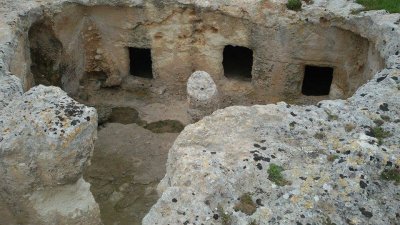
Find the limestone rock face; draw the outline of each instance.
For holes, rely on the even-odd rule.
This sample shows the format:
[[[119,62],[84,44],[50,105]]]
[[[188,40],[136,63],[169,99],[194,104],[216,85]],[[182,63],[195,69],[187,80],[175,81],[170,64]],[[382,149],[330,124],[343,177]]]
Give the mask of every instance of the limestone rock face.
[[[60,88],[40,86],[33,88],[22,96],[11,101],[8,106],[1,111],[0,120],[0,174],[2,178],[0,195],[8,205],[20,224],[100,224],[99,210],[89,190],[90,185],[82,179],[82,172],[90,161],[97,132],[97,115],[94,108],[89,108],[72,100]]]
[[[13,76],[4,76],[0,75],[0,111],[5,107],[7,106],[10,101],[14,98],[21,96],[23,92],[22,86],[20,81],[17,77]]]
[[[400,101],[400,69],[386,69],[375,76],[370,82],[359,89],[353,97],[347,100],[323,101],[316,106],[295,106],[284,103],[273,105],[246,107],[232,107],[218,111],[198,122],[185,128],[169,152],[166,175],[158,187],[162,194],[161,198],[144,219],[142,224],[220,224],[229,221],[233,224],[247,225],[253,222],[260,224],[398,224],[400,220],[398,212],[399,206],[398,186],[385,175],[390,171],[397,174],[400,163]],[[256,208],[253,214],[240,211],[239,198],[245,195],[249,196]]]
[[[217,87],[210,75],[206,72],[202,71],[195,71],[190,77],[187,84],[187,88],[189,108],[188,111],[189,115],[193,121],[197,121],[217,110],[219,105],[218,92]]]

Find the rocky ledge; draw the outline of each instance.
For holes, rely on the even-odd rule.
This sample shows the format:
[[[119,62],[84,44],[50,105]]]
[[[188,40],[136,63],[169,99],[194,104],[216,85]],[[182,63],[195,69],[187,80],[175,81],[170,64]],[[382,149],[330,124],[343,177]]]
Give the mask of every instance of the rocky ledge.
[[[70,98],[60,88],[39,86],[33,88],[21,96],[16,96],[4,109],[0,110],[0,176],[2,180],[0,184],[0,203],[8,205],[9,212],[4,212],[0,210],[1,224],[101,224],[99,208],[90,191],[90,185],[83,180],[82,175],[83,170],[90,161],[97,132],[97,115],[94,108],[90,108],[76,102]]]
[[[375,76],[370,82],[359,89],[353,97],[347,100],[323,101],[315,106],[297,106],[281,103],[273,105],[246,107],[232,107],[216,112],[193,125],[188,126],[178,138],[169,153],[166,175],[159,186],[159,191],[164,194],[143,221],[144,225],[157,224],[318,224],[400,224],[400,191],[399,187],[400,177],[399,169],[400,161],[400,65],[392,61],[391,68],[384,70]]]

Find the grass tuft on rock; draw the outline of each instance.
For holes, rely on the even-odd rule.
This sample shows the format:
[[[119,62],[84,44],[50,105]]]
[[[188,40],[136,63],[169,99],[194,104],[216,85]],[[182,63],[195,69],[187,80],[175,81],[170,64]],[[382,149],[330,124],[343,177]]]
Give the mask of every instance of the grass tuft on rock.
[[[365,10],[385,10],[391,13],[400,13],[400,4],[399,0],[356,0],[357,3],[363,5],[365,8]]]
[[[252,215],[256,211],[257,207],[256,203],[254,203],[250,195],[251,194],[245,193],[247,194],[243,194],[240,198],[240,201],[235,205],[234,210],[236,211],[240,211],[246,214],[247,215]]]
[[[381,178],[385,180],[392,181],[394,181],[398,186],[400,183],[400,170],[398,169],[389,169],[391,170],[386,170],[381,173]]]
[[[321,140],[325,138],[327,136],[322,132],[317,132],[316,134],[315,132],[314,138]]]
[[[250,225],[259,225],[254,219],[253,221],[248,224]]]
[[[392,136],[392,135],[389,131],[385,131],[382,127],[378,126],[371,128],[369,134],[371,135],[369,136],[375,137],[378,141],[378,145],[382,145],[383,143],[383,139],[387,138]]]
[[[224,225],[230,225],[232,224],[232,220],[230,214],[226,213],[224,209],[221,205],[220,206],[219,204],[217,209],[221,219],[221,224]]]
[[[284,186],[290,184],[290,182],[285,179],[282,174],[282,173],[284,170],[282,167],[272,163],[269,168],[267,172],[268,172],[268,179],[270,180],[279,186]]]
[[[302,5],[301,0],[288,0],[288,3],[286,4],[287,8],[294,11],[298,11],[301,10]]]
[[[331,162],[332,162],[339,158],[339,156],[334,154],[330,155],[328,155],[327,158],[328,161]]]

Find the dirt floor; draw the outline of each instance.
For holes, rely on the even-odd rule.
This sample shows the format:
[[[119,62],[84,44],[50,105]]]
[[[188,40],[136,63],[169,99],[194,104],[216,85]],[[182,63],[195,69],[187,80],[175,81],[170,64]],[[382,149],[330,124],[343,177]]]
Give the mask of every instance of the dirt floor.
[[[165,165],[169,149],[178,135],[178,133],[154,133],[136,124],[129,124],[107,123],[99,131],[91,166],[85,173],[85,179],[91,183],[91,190],[100,206],[102,220],[105,225],[132,225],[141,224],[141,220],[147,213],[153,204],[158,200],[158,196],[156,192],[156,187],[165,174]]]
[[[138,91],[126,91],[119,89],[101,89],[96,91],[90,90],[84,94],[87,98],[85,103],[94,106],[98,110],[99,118],[98,138],[96,142],[91,164],[85,172],[84,177],[91,185],[91,191],[100,207],[102,220],[105,225],[138,225],[159,197],[156,191],[156,187],[165,174],[165,166],[169,149],[188,121],[185,99],[179,98],[170,95],[166,96],[155,95]]]

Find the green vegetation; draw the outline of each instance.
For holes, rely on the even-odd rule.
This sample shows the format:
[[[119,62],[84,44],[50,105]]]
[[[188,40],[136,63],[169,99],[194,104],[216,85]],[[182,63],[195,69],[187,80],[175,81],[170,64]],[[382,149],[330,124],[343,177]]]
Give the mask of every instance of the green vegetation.
[[[337,224],[333,223],[329,217],[326,217],[324,222],[323,220],[323,225],[335,225]]]
[[[371,128],[370,133],[371,131],[372,136],[376,138],[378,141],[378,145],[382,145],[383,143],[383,139],[388,138],[386,137],[390,137],[393,135],[388,131],[386,131],[381,127],[378,126],[376,127]]]
[[[353,124],[346,124],[345,126],[345,130],[346,132],[350,132],[355,129],[356,126]]]
[[[251,215],[256,211],[257,207],[257,206],[253,201],[250,195],[251,194],[245,193],[247,194],[243,194],[240,198],[240,201],[235,205],[234,210],[236,211],[240,211],[248,215]]]
[[[383,9],[391,13],[400,13],[400,4],[399,0],[357,0],[356,2],[364,6],[365,8],[365,10],[379,10]]]
[[[257,224],[255,220],[253,220],[253,221],[248,224],[251,225],[259,225],[258,222]]]
[[[384,121],[380,119],[377,119],[373,121],[377,126],[382,126],[384,123]]]
[[[288,184],[290,184],[290,182],[285,179],[282,174],[282,173],[284,170],[282,167],[272,163],[269,168],[267,172],[268,172],[268,179],[270,180],[279,186],[284,186]]]
[[[327,156],[327,160],[331,162],[332,162],[337,159],[339,158],[339,156],[334,154],[332,155]]]
[[[391,118],[390,117],[385,115],[381,115],[381,119],[387,122],[391,121]]]
[[[382,172],[381,177],[382,179],[390,181],[395,181],[396,185],[399,185],[400,183],[400,170],[398,169],[389,169],[391,170],[386,170]]]
[[[225,213],[225,212],[222,206],[221,207],[219,204],[217,209],[221,219],[221,224],[224,225],[230,225],[232,224],[232,220],[231,219],[230,214]]]
[[[286,5],[288,9],[292,10],[297,11],[301,10],[302,5],[301,0],[288,0],[288,3]]]
[[[317,132],[314,136],[314,138],[321,140],[325,138],[326,137],[324,133],[322,132]]]

